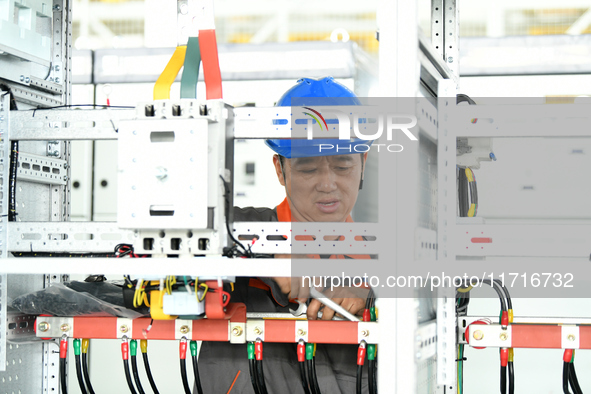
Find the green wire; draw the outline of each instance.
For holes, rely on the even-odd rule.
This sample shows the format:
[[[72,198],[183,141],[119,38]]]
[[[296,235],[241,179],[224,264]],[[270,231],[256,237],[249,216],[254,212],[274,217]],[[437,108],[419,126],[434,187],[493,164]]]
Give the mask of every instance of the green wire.
[[[458,368],[458,378],[459,394],[463,394],[463,361],[464,345],[460,344],[459,347]]]

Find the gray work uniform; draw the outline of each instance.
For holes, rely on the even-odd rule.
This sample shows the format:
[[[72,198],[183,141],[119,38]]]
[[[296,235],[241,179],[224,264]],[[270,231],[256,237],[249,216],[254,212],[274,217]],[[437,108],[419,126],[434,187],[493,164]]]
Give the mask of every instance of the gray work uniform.
[[[238,372],[240,372],[230,394],[254,394],[250,378],[246,345],[233,345],[226,342],[203,342],[199,357],[199,370],[204,394],[227,393]],[[356,394],[357,345],[336,345],[318,344],[316,354],[316,368],[319,387],[322,394]],[[304,394],[301,381],[295,343],[291,344],[264,342],[263,347],[263,366],[266,385],[269,394]],[[277,284],[269,278],[258,278],[269,286],[270,290],[249,286],[249,278],[238,278],[231,301],[245,303],[249,312],[287,312],[288,301],[286,295],[281,293]],[[274,208],[234,208],[234,221],[277,221],[277,213]],[[363,393],[368,393],[367,378],[367,369],[365,365],[363,373]]]

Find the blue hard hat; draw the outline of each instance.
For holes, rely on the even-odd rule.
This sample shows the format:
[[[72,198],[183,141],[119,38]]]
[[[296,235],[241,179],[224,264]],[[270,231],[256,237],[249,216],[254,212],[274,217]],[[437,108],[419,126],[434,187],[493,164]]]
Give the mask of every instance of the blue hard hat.
[[[321,79],[305,78],[298,80],[297,84],[284,93],[275,106],[307,106],[320,105],[324,106],[343,105],[362,105],[356,95],[349,89],[329,76]],[[366,152],[373,141],[356,139],[352,140],[328,139],[268,139],[264,142],[276,153],[287,158],[293,158],[338,155],[360,153]],[[326,123],[339,123],[335,120],[328,119]],[[323,144],[324,149],[319,149],[319,144]],[[357,147],[364,144],[368,148]]]

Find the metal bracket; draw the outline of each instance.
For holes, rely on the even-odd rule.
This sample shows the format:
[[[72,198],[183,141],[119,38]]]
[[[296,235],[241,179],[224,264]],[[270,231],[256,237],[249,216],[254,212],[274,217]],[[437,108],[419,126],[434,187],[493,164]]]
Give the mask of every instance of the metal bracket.
[[[34,327],[35,325],[36,316],[32,315],[26,315],[19,313],[8,313],[7,320],[7,340],[11,342],[27,341],[35,337]]]
[[[72,337],[74,332],[74,319],[66,317],[56,317],[52,318],[50,324],[47,320],[40,316],[36,321],[36,336],[39,337],[58,338],[65,334],[69,337]]]
[[[229,329],[230,333],[229,337],[230,339],[230,343],[235,344],[241,344],[246,343],[246,336],[245,332],[246,328],[246,323],[242,322],[233,322],[229,321]]]
[[[117,329],[116,334],[117,338],[121,339],[124,337],[128,338],[132,338],[133,328],[133,320],[131,319],[123,318],[117,318],[116,331]]]
[[[561,344],[563,349],[578,349],[580,346],[580,331],[579,326],[569,325],[563,325],[561,328]]]
[[[368,343],[375,343],[379,342],[378,329],[376,322],[358,322],[358,341],[360,344],[363,340]]]
[[[265,320],[248,320],[246,328],[246,342],[253,342],[257,340],[265,341]]]
[[[19,153],[18,162],[18,179],[38,183],[63,185],[67,184],[67,161],[65,160],[30,154],[26,153]],[[53,154],[49,156],[60,156],[59,142],[55,146],[48,142],[48,154],[51,148]]]
[[[186,320],[176,319],[175,322],[175,339],[180,340],[185,337],[187,340],[191,340],[192,336],[192,329],[191,331],[193,321],[191,320]]]
[[[299,320],[295,322],[295,336],[296,342],[303,340],[304,342],[308,342],[308,321],[306,320]]]

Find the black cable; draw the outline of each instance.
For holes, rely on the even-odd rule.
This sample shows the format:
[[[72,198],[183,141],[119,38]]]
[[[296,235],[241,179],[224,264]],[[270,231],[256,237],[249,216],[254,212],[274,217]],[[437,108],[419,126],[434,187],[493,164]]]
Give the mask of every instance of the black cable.
[[[201,385],[198,367],[198,360],[196,355],[192,356],[192,360],[193,370],[195,380],[195,384],[197,388],[198,394],[203,394],[202,386]]]
[[[312,371],[313,373],[312,378],[311,378],[315,388],[315,391],[318,393],[316,394],[321,394],[321,393],[318,382],[316,370],[315,355],[312,359]]]
[[[457,167],[459,168],[458,173],[458,192],[459,214],[460,217],[467,217],[470,205],[469,200],[468,185],[468,181],[467,177],[465,173],[465,168],[461,167]]]
[[[378,366],[377,357],[376,355],[376,360],[374,360],[375,365],[374,370],[373,376],[371,377],[374,383],[374,392],[369,394],[377,394],[378,390],[377,389],[378,385],[377,384],[377,374]],[[463,382],[462,383],[463,385]]]
[[[362,370],[363,366],[362,365],[358,365],[357,369],[356,380],[356,394],[362,394]]]
[[[129,360],[123,360],[124,370],[126,378],[127,383],[130,391],[132,394],[137,394],[137,392],[136,392],[132,381],[131,376],[129,369]]]
[[[184,359],[180,359],[180,362],[181,376],[185,394],[192,394],[191,391],[188,381],[186,366],[186,360]]]
[[[370,394],[374,394],[376,392],[375,381],[374,382],[375,374],[375,360],[368,360],[368,376],[369,392]]]
[[[61,386],[62,394],[67,394],[67,390],[66,371],[66,358],[60,358],[59,367],[60,365],[60,382]]]
[[[510,361],[509,363],[508,361],[508,372],[509,394],[514,394],[514,363]]]
[[[308,379],[310,390],[312,394],[320,394],[316,391],[316,387],[313,382],[313,377],[312,360],[306,360],[306,364],[308,375]]]
[[[498,283],[494,281],[491,282],[491,280],[486,279],[481,281],[484,283],[490,286],[497,292],[501,305],[501,310],[503,311],[507,311],[507,307],[504,292]]]
[[[308,378],[307,380],[305,369],[305,362],[298,362],[300,371],[300,374],[302,386],[304,390],[305,394],[311,394],[309,387]]]
[[[507,367],[505,366],[501,366],[500,379],[500,390],[501,394],[507,394]]]
[[[260,389],[260,393],[263,394],[268,394],[265,381],[263,367],[263,361],[261,360],[255,360],[255,367],[257,375],[257,381]]]
[[[88,367],[87,357],[87,353],[82,353],[82,368],[84,377],[89,394],[95,394],[95,393],[91,384]]]
[[[86,387],[84,383],[83,376],[81,368],[81,362],[80,355],[75,355],[76,373],[81,392],[82,394],[86,394],[88,393],[86,389]]]
[[[502,290],[504,292],[507,303],[508,310],[509,309],[513,309],[512,304],[512,302],[510,294],[507,288],[500,279],[496,279],[494,280]]]
[[[255,360],[253,359],[249,359],[249,369],[251,380],[251,381],[255,394],[260,394],[260,388],[259,390],[256,374]]]
[[[9,181],[9,192],[8,215],[8,221],[16,222],[16,189],[17,177],[18,165],[19,145],[19,141],[12,141],[11,146],[10,164]]]
[[[582,391],[578,381],[578,379],[575,371],[574,362],[572,362],[568,364],[570,364],[569,375],[569,382],[574,394],[582,394]]]
[[[564,362],[563,365],[563,374],[562,379],[563,393],[566,394],[571,394],[569,390],[569,381],[570,369],[569,362]]]
[[[159,394],[159,392],[155,384],[155,382],[152,375],[150,367],[147,353],[142,353],[144,362],[145,369],[152,389],[154,393],[155,394]]]
[[[137,364],[137,356],[136,356],[131,355],[131,362],[134,380],[138,390],[139,394],[145,394],[145,391],[144,391],[140,381],[138,369]]]

